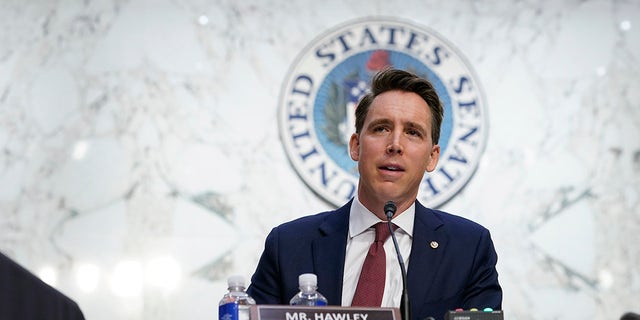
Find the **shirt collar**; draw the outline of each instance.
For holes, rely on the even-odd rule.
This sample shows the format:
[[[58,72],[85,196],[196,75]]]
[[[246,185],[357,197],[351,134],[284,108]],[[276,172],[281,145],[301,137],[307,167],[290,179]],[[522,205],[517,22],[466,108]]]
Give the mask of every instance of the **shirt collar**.
[[[362,233],[374,225],[379,222],[385,222],[378,218],[375,214],[370,211],[361,203],[356,195],[351,205],[349,221],[349,238],[352,238]],[[413,234],[413,229],[415,213],[415,201],[409,208],[394,217],[392,221],[396,226],[410,236]]]

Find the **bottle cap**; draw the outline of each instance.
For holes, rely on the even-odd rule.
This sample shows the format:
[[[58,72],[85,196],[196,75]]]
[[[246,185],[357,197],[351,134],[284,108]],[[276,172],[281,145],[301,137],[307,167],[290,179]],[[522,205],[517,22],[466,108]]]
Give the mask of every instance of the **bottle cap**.
[[[227,283],[229,287],[235,287],[239,286],[241,287],[245,287],[245,281],[243,276],[239,275],[232,275],[227,279]]]
[[[311,273],[307,273],[299,275],[299,286],[313,286],[313,287],[317,286],[317,277],[315,274]]]

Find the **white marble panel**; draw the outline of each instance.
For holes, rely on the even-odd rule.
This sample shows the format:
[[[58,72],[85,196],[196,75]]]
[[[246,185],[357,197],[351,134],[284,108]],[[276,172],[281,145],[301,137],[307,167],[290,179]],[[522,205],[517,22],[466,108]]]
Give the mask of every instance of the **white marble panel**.
[[[54,272],[45,279],[77,301],[88,319],[212,319],[229,274],[251,276],[268,230],[283,221],[331,208],[302,183],[289,162],[279,139],[277,122],[278,96],[288,70],[304,47],[329,28],[363,17],[394,17],[428,27],[452,43],[466,56],[480,78],[488,103],[490,132],[483,158],[469,185],[442,209],[474,219],[490,228],[499,254],[500,279],[505,291],[504,307],[509,319],[617,319],[624,311],[640,311],[640,246],[636,245],[640,227],[640,2],[632,0],[495,1],[292,1],[115,0],[109,1],[3,1],[0,9],[0,249],[37,274],[47,269]],[[140,273],[133,279],[122,278],[121,270]],[[153,276],[159,272],[168,275],[164,282]],[[76,277],[89,273],[81,285]]]

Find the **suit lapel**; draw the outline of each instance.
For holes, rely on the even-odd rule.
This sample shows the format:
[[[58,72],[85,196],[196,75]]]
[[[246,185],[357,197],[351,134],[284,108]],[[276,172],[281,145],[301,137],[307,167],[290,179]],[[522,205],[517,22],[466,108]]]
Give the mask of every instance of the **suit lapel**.
[[[349,213],[351,205],[351,201],[342,207],[337,209],[335,213],[328,215],[327,219],[319,226],[320,237],[314,240],[312,245],[314,264],[314,269],[318,277],[318,291],[322,293],[328,300],[329,304],[341,305],[342,287],[347,237],[348,235]]]
[[[433,212],[416,201],[416,210],[414,222],[413,239],[409,262],[408,273],[408,288],[411,304],[415,307],[419,306],[428,299],[432,285],[442,257],[447,246],[447,238],[442,227],[443,222],[435,216]],[[432,248],[432,242],[437,243],[437,248]]]

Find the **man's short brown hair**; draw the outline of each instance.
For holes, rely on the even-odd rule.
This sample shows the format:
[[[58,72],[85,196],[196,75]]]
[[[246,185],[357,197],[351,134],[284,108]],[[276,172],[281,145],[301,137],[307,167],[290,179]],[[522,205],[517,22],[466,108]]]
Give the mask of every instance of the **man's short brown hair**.
[[[385,92],[395,90],[417,93],[429,106],[432,117],[432,140],[433,144],[438,144],[440,133],[440,129],[443,118],[444,109],[438,95],[433,86],[429,81],[410,72],[392,68],[388,68],[379,72],[373,77],[371,85],[371,91],[361,98],[356,108],[355,114],[356,120],[355,119],[356,133],[360,133],[363,127],[366,116],[373,101],[377,96]]]

